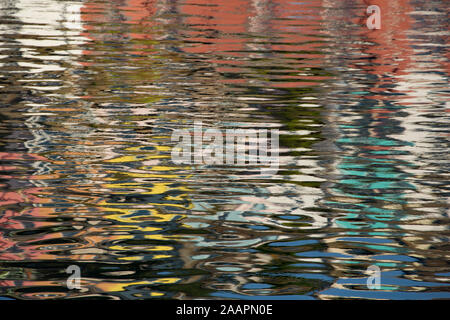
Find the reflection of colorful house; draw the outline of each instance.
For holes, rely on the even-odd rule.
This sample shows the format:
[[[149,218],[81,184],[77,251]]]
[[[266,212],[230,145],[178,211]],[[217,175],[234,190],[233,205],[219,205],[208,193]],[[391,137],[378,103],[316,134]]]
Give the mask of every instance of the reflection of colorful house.
[[[21,180],[38,185],[19,187],[0,194],[0,206],[7,206],[0,218],[0,243],[2,250],[0,258],[7,261],[46,261],[64,258],[79,264],[102,260],[116,256],[118,264],[149,263],[147,262],[180,264],[178,235],[161,235],[167,225],[178,223],[190,206],[186,187],[177,181],[186,178],[167,165],[171,150],[163,145],[171,138],[160,134],[157,138],[149,137],[147,146],[127,145],[127,138],[116,132],[110,135],[99,126],[124,126],[130,121],[136,124],[153,119],[142,103],[159,100],[150,93],[122,105],[118,114],[116,105],[103,104],[104,88],[112,87],[116,79],[107,77],[112,73],[95,52],[109,48],[101,42],[113,40],[127,50],[117,50],[118,55],[126,52],[128,65],[139,67],[138,71],[119,70],[120,80],[133,88],[136,81],[145,85],[143,79],[152,81],[151,59],[146,59],[153,46],[151,38],[145,31],[152,26],[147,18],[154,10],[149,1],[128,1],[124,7],[121,0],[99,8],[89,1],[77,10],[69,10],[69,17],[55,8],[50,12],[56,19],[81,23],[77,27],[84,37],[69,31],[70,40],[60,40],[59,45],[70,44],[73,38],[88,40],[81,48],[89,48],[69,57],[74,71],[90,71],[103,82],[85,84],[84,79],[66,71],[61,77],[68,91],[63,93],[74,96],[85,90],[92,90],[86,97],[100,103],[90,103],[82,99],[68,104],[36,105],[31,110],[42,115],[30,117],[24,120],[31,134],[24,147],[29,153],[4,152],[0,156],[3,163],[3,179],[12,181]],[[148,286],[143,292],[150,296],[164,295],[151,290],[152,286],[177,282],[179,278],[164,276],[137,281],[131,279],[115,280],[91,279],[82,282],[84,290],[81,294],[111,293],[121,295],[126,290],[131,291],[139,286]],[[42,281],[31,276],[28,269],[24,269],[25,278],[21,280],[5,280],[0,283],[2,292],[13,292],[23,287],[43,286],[53,298],[65,281]],[[129,25],[123,34],[102,39],[101,21],[113,26],[114,18],[127,17]],[[7,166],[8,162],[22,161],[33,173],[18,177],[7,172],[16,170],[16,166]],[[52,119],[45,113],[57,113],[61,126],[54,129]],[[41,129],[36,123],[48,123],[53,130]],[[40,295],[20,295],[24,298],[44,298]],[[151,245],[135,245],[132,240],[151,243]],[[68,222],[49,222],[54,217]],[[22,17],[24,10],[17,10],[17,17]],[[79,295],[72,291],[62,295]],[[25,209],[17,211],[15,204]],[[133,129],[140,130],[141,124]],[[99,159],[105,160],[100,166]],[[114,178],[121,175],[120,181]]]
[[[410,142],[392,138],[392,134],[402,129],[397,123],[398,112],[403,109],[400,96],[398,104],[392,104],[391,100],[396,100],[395,89],[398,76],[406,73],[413,53],[407,35],[411,25],[409,1],[396,2],[388,1],[373,1],[369,3],[362,2],[346,15],[346,8],[333,7],[329,14],[340,13],[335,16],[324,16],[328,33],[343,43],[335,45],[337,52],[330,52],[331,58],[355,56],[354,63],[350,63],[345,67],[355,69],[368,83],[350,83],[343,90],[354,91],[353,96],[348,93],[348,106],[341,109],[350,113],[345,116],[346,122],[335,130],[340,133],[340,138],[336,140],[336,144],[349,155],[336,165],[336,173],[349,178],[341,181],[344,193],[349,199],[349,207],[357,207],[359,202],[369,198],[390,201],[401,201],[401,196],[398,192],[398,188],[415,188],[402,180],[408,175],[397,167],[403,162],[397,161],[399,148],[408,147]],[[365,24],[367,17],[365,9],[370,4],[379,4],[382,14],[382,30],[368,30]],[[355,208],[352,214],[356,217],[361,210],[370,214],[391,217],[393,210],[367,207],[363,204],[360,209]],[[392,193],[379,194],[383,190],[391,190]],[[346,22],[337,29],[335,23],[342,23]],[[329,95],[343,95],[339,91]],[[351,224],[345,224],[345,228],[353,228]],[[392,164],[398,162],[397,166]]]
[[[185,53],[206,54],[213,54],[216,58],[210,60],[210,65],[214,66],[217,73],[233,74],[233,78],[222,78],[220,82],[231,84],[251,84],[252,78],[247,77],[246,69],[254,67],[255,72],[261,71],[259,81],[263,82],[270,87],[295,88],[312,86],[327,78],[315,73],[316,67],[320,66],[322,55],[318,52],[322,44],[318,40],[317,35],[319,27],[319,15],[321,0],[317,0],[307,3],[296,3],[285,0],[263,0],[251,2],[241,0],[217,1],[202,0],[194,3],[185,3],[179,6],[179,11],[187,16],[182,22],[191,27],[187,30],[179,33],[184,37],[188,37],[191,44],[182,48]],[[262,61],[266,70],[262,70],[257,60]],[[281,61],[290,63],[279,65]],[[276,56],[272,52],[277,52]]]
[[[116,1],[118,0],[105,3],[100,3],[93,1],[85,1],[80,11],[80,15],[83,25],[84,31],[80,34],[87,38],[96,42],[104,42],[113,41],[122,42],[128,50],[119,52],[124,55],[130,54],[141,55],[148,55],[153,48],[152,42],[153,38],[153,34],[147,31],[157,25],[152,17],[156,12],[156,0],[138,0]],[[85,50],[84,54],[96,54],[89,50]],[[134,40],[142,40],[141,42],[133,43]]]
[[[339,148],[340,154],[339,161],[332,164],[336,181],[326,190],[328,194],[325,204],[342,215],[333,220],[335,227],[346,235],[345,242],[336,238],[327,239],[328,252],[342,259],[333,264],[334,274],[342,280],[320,294],[321,298],[330,298],[340,290],[350,291],[343,283],[352,283],[351,278],[346,278],[349,266],[365,268],[374,263],[382,268],[402,270],[406,267],[402,255],[405,249],[397,241],[405,241],[418,252],[429,248],[418,239],[410,240],[402,237],[415,228],[422,230],[441,230],[442,226],[424,225],[420,222],[417,226],[411,225],[417,214],[417,199],[433,193],[429,187],[418,185],[416,166],[423,166],[424,156],[428,153],[426,141],[430,133],[423,107],[432,102],[428,97],[437,83],[445,84],[445,79],[434,76],[429,80],[425,78],[425,55],[419,55],[420,39],[411,39],[411,35],[417,32],[417,18],[411,12],[420,10],[409,1],[380,1],[362,1],[346,17],[341,9],[334,7],[324,18],[328,34],[337,40],[335,51],[329,54],[330,63],[338,72],[336,89],[329,93],[331,102],[335,96],[346,98],[346,104],[333,106],[330,102],[329,125],[337,135],[329,140]],[[367,16],[364,9],[371,4],[380,5],[382,16],[381,30],[368,30],[365,25]],[[352,290],[355,297],[378,297],[377,293],[368,293],[363,279],[360,290]],[[355,254],[355,249],[365,250],[365,254]],[[398,288],[394,285],[386,288],[395,292]],[[423,212],[424,216],[431,218],[436,215]],[[351,72],[353,76],[346,78],[346,72]],[[419,288],[421,282],[412,278]],[[354,81],[357,74],[362,81]],[[403,277],[408,278],[402,271],[398,271]],[[383,298],[388,298],[389,294],[385,292]]]
[[[83,98],[100,102],[115,102],[129,99],[129,95],[133,95],[133,103],[149,103],[155,100],[154,95],[148,94],[136,95],[135,91],[150,91],[146,89],[142,90],[138,89],[152,84],[160,75],[158,71],[150,65],[153,60],[157,64],[160,58],[156,50],[155,29],[156,21],[153,16],[157,9],[156,1],[129,0],[127,1],[111,1],[100,4],[94,1],[85,1],[80,11],[81,20],[83,24],[83,30],[82,35],[89,40],[84,47],[83,55],[79,60],[80,65],[88,67],[92,73],[91,83],[83,88],[86,94]],[[105,88],[118,91],[114,96],[104,92]],[[120,64],[123,68],[118,67]]]

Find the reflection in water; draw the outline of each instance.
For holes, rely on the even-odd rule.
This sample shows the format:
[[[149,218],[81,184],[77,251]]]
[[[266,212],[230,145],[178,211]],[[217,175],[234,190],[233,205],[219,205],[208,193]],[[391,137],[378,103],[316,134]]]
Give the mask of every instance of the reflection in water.
[[[382,30],[367,30],[365,23],[367,2],[314,0],[305,3],[282,0],[182,1],[135,0],[91,1],[21,0],[0,2],[0,89],[1,93],[0,296],[24,299],[71,298],[139,299],[154,298],[230,298],[333,299],[345,297],[384,299],[416,299],[449,298],[449,274],[447,249],[449,212],[449,139],[448,72],[446,7],[441,0],[376,1],[383,13]],[[174,164],[171,160],[173,130],[193,128],[194,120],[201,120],[205,128],[278,128],[280,132],[280,170],[274,175],[258,176],[259,168]],[[82,290],[68,290],[65,269],[74,263],[81,268]],[[366,289],[367,267],[375,264],[382,269],[381,290]]]

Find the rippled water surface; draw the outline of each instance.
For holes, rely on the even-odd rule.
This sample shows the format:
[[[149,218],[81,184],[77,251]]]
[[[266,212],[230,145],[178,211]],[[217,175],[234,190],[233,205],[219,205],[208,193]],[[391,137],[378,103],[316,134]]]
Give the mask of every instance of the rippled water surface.
[[[106,1],[0,0],[0,297],[19,299],[77,298],[134,299],[163,298],[180,299],[328,299],[351,298],[388,299],[450,299],[449,235],[450,200],[450,121],[448,1],[440,0],[356,1],[332,0],[110,0]],[[259,168],[250,166],[178,165],[171,160],[173,130],[192,128],[196,120],[206,128],[279,129],[279,171],[275,174],[258,175]],[[382,14],[381,30],[368,30],[366,9],[369,4],[379,4]],[[66,267],[77,264],[82,272],[81,290],[68,290]],[[381,288],[373,290],[366,287],[371,264],[381,269]]]

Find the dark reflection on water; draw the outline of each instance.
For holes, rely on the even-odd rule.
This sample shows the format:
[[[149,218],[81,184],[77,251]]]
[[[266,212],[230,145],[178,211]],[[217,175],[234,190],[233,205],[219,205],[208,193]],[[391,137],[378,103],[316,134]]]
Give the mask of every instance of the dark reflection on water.
[[[449,147],[448,34],[447,7],[444,1],[325,1],[292,2],[283,0],[183,1],[131,0],[95,1],[17,0],[0,2],[0,160],[0,296],[21,299],[72,298],[142,299],[149,298],[227,298],[334,299],[338,298],[413,299],[449,298]],[[196,119],[208,128],[278,128],[280,132],[280,169],[276,175],[258,176],[256,168],[175,165],[171,160],[173,130],[192,127]],[[365,25],[365,9],[371,3],[382,7],[382,30],[369,31]],[[65,269],[74,263],[81,268],[82,290],[67,290]],[[381,267],[381,289],[371,291],[366,285],[369,265]]]

